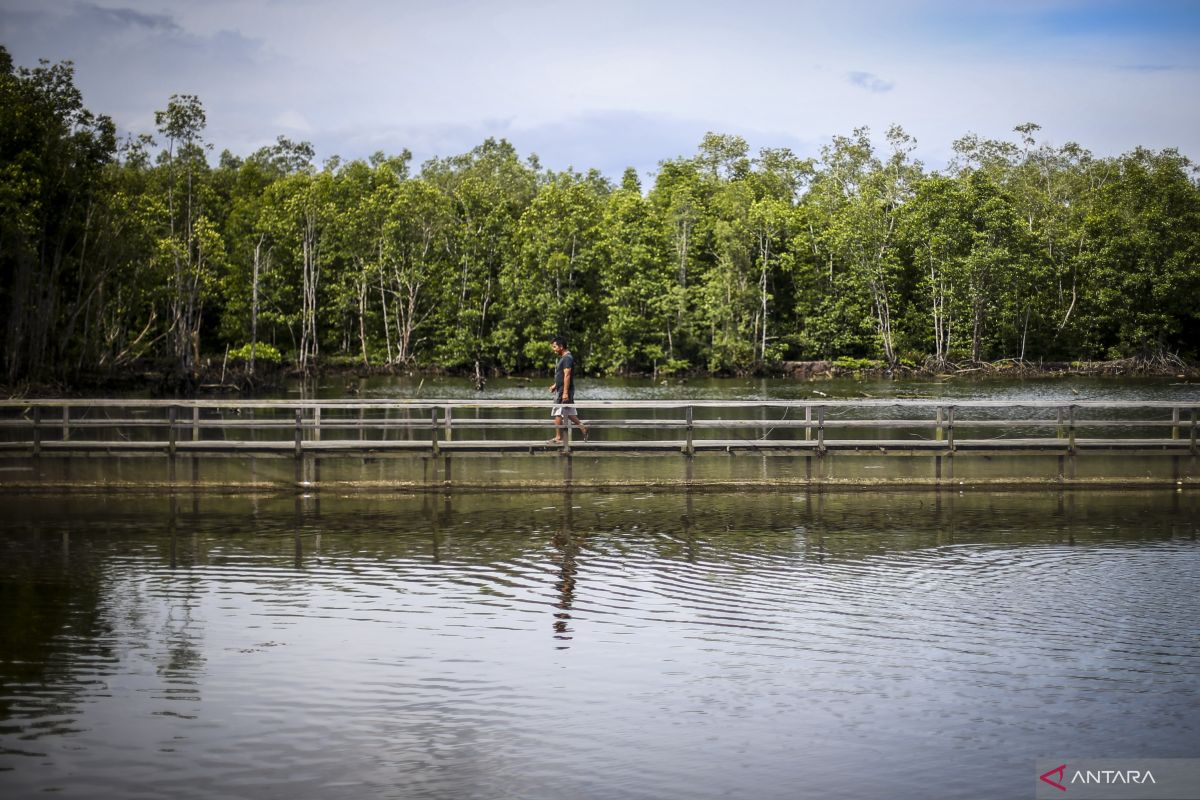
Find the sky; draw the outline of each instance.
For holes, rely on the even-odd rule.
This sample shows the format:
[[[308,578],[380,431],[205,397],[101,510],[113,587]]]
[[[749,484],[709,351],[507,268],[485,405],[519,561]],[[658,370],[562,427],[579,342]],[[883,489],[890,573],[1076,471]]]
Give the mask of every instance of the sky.
[[[955,140],[967,134],[1015,140],[1014,125],[1035,121],[1042,140],[1055,146],[1074,141],[1102,157],[1141,147],[1178,149],[1196,161],[1200,153],[1200,2],[1088,0],[863,0],[783,1],[571,0],[188,0],[0,0],[0,40],[20,66],[71,59],[88,109],[111,116],[123,133],[154,133],[154,115],[173,94],[198,94],[208,114],[207,141],[242,157],[282,136],[314,143],[319,159],[412,151],[415,161],[466,152],[488,137],[504,138],[551,170],[597,168],[616,180],[629,165],[649,180],[661,160],[693,155],[706,131],[741,135],[752,148],[788,147],[801,156],[817,156],[830,138],[867,125],[879,142],[889,125],[898,124],[917,139],[916,155],[934,170],[946,166]]]

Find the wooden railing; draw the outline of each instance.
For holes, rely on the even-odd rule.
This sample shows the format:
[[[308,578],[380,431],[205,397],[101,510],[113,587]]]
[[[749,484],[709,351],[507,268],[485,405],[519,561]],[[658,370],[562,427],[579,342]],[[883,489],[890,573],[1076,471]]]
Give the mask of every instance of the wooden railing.
[[[526,452],[535,453],[678,452],[688,455],[709,451],[755,451],[817,455],[860,452],[945,456],[974,453],[1055,453],[1072,456],[1088,452],[1196,455],[1198,403],[1103,401],[1083,401],[1067,404],[1043,401],[834,400],[822,401],[589,401],[576,404],[592,429],[589,442],[580,441],[577,429],[569,429],[562,445],[546,441],[555,434],[545,402],[514,400],[303,400],[0,400],[0,453],[33,455],[112,454],[157,452],[169,455],[257,453],[296,457],[393,451],[429,454]]]

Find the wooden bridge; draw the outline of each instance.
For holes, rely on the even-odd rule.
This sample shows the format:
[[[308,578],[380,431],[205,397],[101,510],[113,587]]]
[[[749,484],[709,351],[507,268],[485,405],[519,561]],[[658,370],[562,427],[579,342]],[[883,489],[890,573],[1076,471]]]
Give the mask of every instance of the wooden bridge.
[[[945,455],[962,452],[1119,452],[1196,454],[1199,402],[1195,406],[1168,402],[1084,401],[1068,404],[1043,401],[876,400],[780,401],[689,401],[606,400],[576,403],[594,432],[586,443],[572,427],[561,446],[546,441],[554,432],[546,403],[508,400],[302,400],[0,400],[0,451],[23,451],[31,455],[150,452],[170,454],[250,452],[282,455],[400,451],[479,453],[523,451],[555,453],[624,451],[693,453],[738,450],[818,453],[860,451]]]
[[[924,456],[934,460],[934,478],[943,478],[943,460],[972,455],[1058,455],[1060,476],[1073,477],[1076,459],[1092,453],[1173,457],[1173,475],[1179,475],[1179,456],[1196,458],[1199,403],[1100,401],[1079,402],[964,400],[684,401],[608,400],[577,403],[592,432],[585,442],[571,428],[560,445],[547,440],[555,434],[546,402],[519,400],[0,400],[0,458],[159,455],[174,461],[179,457],[256,455],[295,459],[298,482],[306,475],[306,464],[323,458],[385,455],[435,457],[517,454],[569,457],[575,455],[753,453],[801,456],[808,461],[840,455]]]

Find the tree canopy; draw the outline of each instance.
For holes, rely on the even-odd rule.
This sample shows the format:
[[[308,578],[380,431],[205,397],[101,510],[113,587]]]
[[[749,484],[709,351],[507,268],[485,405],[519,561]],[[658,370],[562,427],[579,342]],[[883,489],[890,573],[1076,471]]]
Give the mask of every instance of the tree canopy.
[[[194,375],[205,353],[281,354],[305,371],[329,362],[513,371],[547,368],[549,335],[566,334],[586,370],[598,373],[683,370],[750,371],[782,360],[848,356],[911,364],[1008,359],[1100,359],[1169,352],[1195,358],[1200,340],[1200,191],[1194,166],[1178,151],[1142,149],[1102,159],[1074,142],[1055,147],[1040,140],[1036,124],[1017,125],[1012,141],[966,136],[954,143],[955,159],[946,170],[930,171],[912,157],[916,141],[897,125],[886,132],[882,149],[865,128],[832,138],[813,159],[777,147],[752,153],[741,136],[709,133],[692,156],[668,156],[646,188],[632,168],[616,184],[596,171],[550,171],[503,140],[488,139],[467,153],[437,157],[414,168],[410,152],[315,165],[312,145],[283,139],[244,157],[224,151],[212,162],[203,103],[195,96],[175,95],[155,115],[157,131],[118,141],[112,120],[85,110],[70,62],[22,68],[0,50],[0,330],[5,380],[63,380],[152,358],[183,376]]]

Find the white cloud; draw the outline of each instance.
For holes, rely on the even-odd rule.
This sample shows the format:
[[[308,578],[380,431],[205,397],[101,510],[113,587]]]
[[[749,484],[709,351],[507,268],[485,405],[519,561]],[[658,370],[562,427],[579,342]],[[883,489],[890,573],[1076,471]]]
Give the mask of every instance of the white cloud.
[[[918,154],[934,165],[944,161],[952,140],[968,132],[1004,137],[1017,123],[1034,120],[1056,141],[1074,139],[1102,154],[1173,145],[1200,157],[1200,111],[1183,99],[1197,94],[1197,30],[1119,32],[1088,30],[1063,32],[1043,18],[1086,8],[1072,2],[1021,2],[983,7],[936,0],[826,4],[748,0],[744,3],[615,0],[599,5],[565,0],[404,2],[291,0],[287,2],[116,0],[47,4],[29,0],[6,0],[0,15],[0,38],[23,65],[42,57],[75,60],[87,103],[128,129],[144,130],[172,93],[197,93],[209,112],[208,138],[220,148],[246,153],[284,133],[313,140],[321,158],[336,152],[349,158],[410,147],[418,158],[464,151],[489,135],[503,135],[553,168],[598,166],[611,176],[627,163],[644,169],[661,159],[691,153],[705,129],[744,134],[756,146],[786,145],[813,154],[828,137],[864,124],[879,132],[898,122],[919,138]]]
[[[854,85],[875,93],[882,93],[890,91],[894,88],[894,82],[886,81],[871,73],[859,71],[851,71],[847,76],[850,82]]]
[[[272,119],[272,123],[276,126],[287,131],[293,132],[308,133],[313,131],[313,127],[303,114],[293,109],[285,111],[277,115]]]

